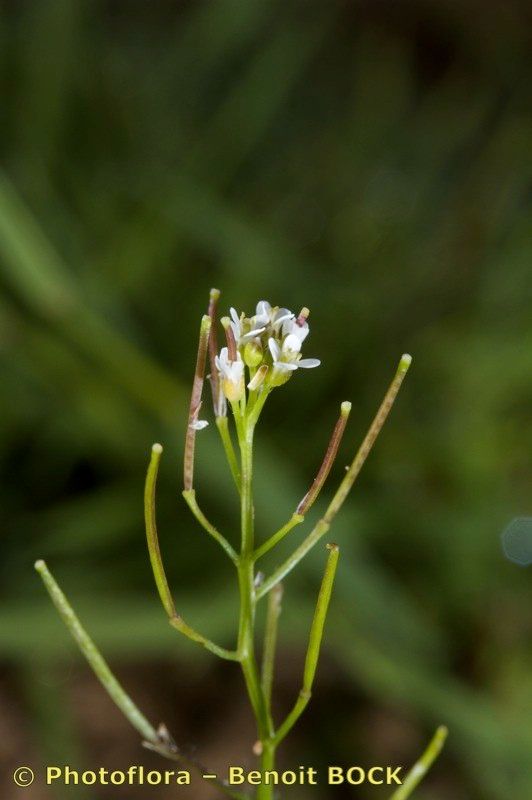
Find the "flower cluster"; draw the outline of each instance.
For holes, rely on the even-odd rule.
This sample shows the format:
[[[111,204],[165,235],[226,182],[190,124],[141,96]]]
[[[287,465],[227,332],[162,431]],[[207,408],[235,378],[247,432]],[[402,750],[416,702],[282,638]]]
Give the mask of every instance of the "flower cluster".
[[[222,319],[228,341],[228,347],[223,347],[215,362],[224,396],[231,402],[239,401],[245,392],[245,366],[249,369],[250,379],[247,385],[250,391],[264,391],[283,384],[289,379],[292,373],[299,368],[312,368],[320,365],[320,360],[312,358],[301,358],[301,347],[309,332],[308,318],[309,310],[304,307],[298,315],[285,308],[271,306],[269,302],[263,300],[256,305],[256,314],[248,318],[243,312],[239,315],[234,308],[230,308],[230,316]]]

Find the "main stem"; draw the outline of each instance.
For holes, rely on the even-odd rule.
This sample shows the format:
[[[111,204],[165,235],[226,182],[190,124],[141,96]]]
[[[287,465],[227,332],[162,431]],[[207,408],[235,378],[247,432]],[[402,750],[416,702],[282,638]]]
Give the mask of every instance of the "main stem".
[[[261,761],[260,765],[262,774],[267,770],[273,770],[275,762],[275,749],[273,725],[260,681],[255,654],[255,607],[256,603],[254,581],[254,516],[252,488],[254,420],[243,414],[238,425],[241,456],[241,550],[238,562],[238,568],[240,599],[240,617],[238,643],[238,652],[247,689],[256,720],[257,732]],[[256,800],[273,800],[273,786],[262,784],[257,787]]]

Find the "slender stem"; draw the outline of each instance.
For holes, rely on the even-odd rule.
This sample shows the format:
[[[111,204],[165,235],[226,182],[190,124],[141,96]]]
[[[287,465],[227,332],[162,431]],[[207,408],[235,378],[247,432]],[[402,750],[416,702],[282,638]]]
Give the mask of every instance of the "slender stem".
[[[404,354],[400,361],[396,373],[371,425],[349,468],[331,502],[324,516],[324,521],[330,524],[340,509],[348,495],[366,460],[390,412],[412,360],[410,355]]]
[[[43,560],[38,560],[35,564],[35,569],[39,574],[59,614],[97,677],[115,703],[132,725],[141,735],[144,739],[155,744],[159,742],[157,733],[116,679],[100,652],[82,625],[73,609]]]
[[[300,524],[304,521],[305,517],[299,514],[294,513],[287,523],[283,526],[259,547],[255,551],[254,557],[256,561],[272,549],[277,544],[296,526]]]
[[[197,358],[190,403],[184,450],[184,490],[191,490],[193,486],[194,461],[196,426],[201,405],[201,399],[203,387],[205,367],[211,323],[211,319],[208,315],[204,315],[201,322]]]
[[[195,517],[201,525],[206,531],[211,536],[219,543],[231,560],[236,564],[238,560],[238,556],[233,548],[224,536],[210,523],[201,510],[198,505],[195,494],[195,490],[192,489],[188,490],[184,490],[182,494],[187,504]]]
[[[253,447],[253,440],[254,430],[245,419],[244,424],[244,435],[241,440],[240,444],[241,448],[241,468],[242,484],[241,507],[241,557],[251,557],[253,553],[254,543],[254,515],[252,491]]]
[[[268,712],[271,714],[271,701],[273,681],[275,656],[277,642],[278,622],[281,611],[281,606],[283,591],[282,584],[277,584],[269,595],[264,640],[261,677],[262,688]]]
[[[275,734],[274,741],[276,746],[284,739],[304,711],[311,697],[312,687],[317,667],[327,613],[335,578],[339,555],[339,549],[337,545],[331,544],[327,546],[330,551],[320,589],[310,633],[303,678],[303,685],[293,708]]]
[[[219,646],[198,632],[186,623],[180,615],[170,617],[169,621],[172,626],[191,640],[203,646],[203,647],[224,660],[239,661],[240,657],[237,651],[228,650]]]
[[[306,514],[317,499],[335,461],[351,409],[351,403],[345,400],[341,405],[340,415],[334,429],[324,458],[316,476],[310,488],[298,505],[296,511],[287,523],[274,534],[256,550],[255,555],[256,561],[274,547],[297,525],[303,522]]]
[[[422,755],[409,771],[401,786],[395,791],[389,800],[407,800],[426,774],[434,762],[438,757],[445,743],[448,733],[448,729],[444,726],[439,726],[428,746]]]
[[[272,739],[270,739],[263,742],[260,763],[260,771],[262,775],[275,769],[276,746]],[[256,800],[271,800],[274,796],[273,786],[268,784],[262,783],[257,788]]]
[[[170,624],[187,637],[222,658],[235,661],[240,659],[236,651],[230,651],[220,647],[188,625],[176,612],[174,602],[168,584],[162,561],[158,539],[155,506],[155,498],[156,482],[162,447],[159,443],[152,446],[152,454],[147,475],[145,489],[145,512],[146,530],[149,554],[155,580],[161,601],[169,618]],[[194,490],[183,493],[200,521],[212,528],[195,503]],[[208,531],[216,538],[228,553],[236,564],[237,557],[230,545],[214,528]]]
[[[254,427],[258,421],[261,412],[268,397],[271,390],[263,386],[256,398],[252,408],[250,411],[249,424]]]
[[[132,725],[144,739],[143,744],[168,759],[191,766],[202,775],[208,772],[194,761],[181,754],[169,736],[163,724],[156,730],[148,721],[119,683],[96,646],[82,625],[66,597],[43,561],[39,560],[35,564],[35,569],[39,574],[57,610],[95,674],[111,698]],[[244,800],[245,795],[233,791],[221,781],[211,781],[222,792],[235,800]]]
[[[312,531],[303,542],[273,573],[270,577],[266,579],[256,591],[256,599],[259,600],[267,594],[278,582],[282,581],[326,533],[329,529],[330,525],[326,523],[321,519]]]
[[[156,484],[160,460],[163,449],[160,444],[153,444],[151,456],[146,478],[144,498],[145,522],[147,541],[150,560],[158,592],[164,609],[169,617],[176,616],[175,605],[168,585],[160,550],[157,530],[155,504]]]
[[[234,481],[239,492],[241,491],[241,481],[240,470],[236,454],[233,445],[228,425],[228,418],[225,416],[218,416],[216,419],[216,423],[222,442],[226,456]]]
[[[305,540],[274,572],[261,586],[257,591],[256,598],[260,599],[269,592],[272,587],[286,576],[321,538],[328,530],[331,523],[346,499],[389,414],[411,362],[411,356],[404,354],[401,359],[394,378],[388,389],[379,409],[345,476],[341,482],[325,513]]]
[[[257,724],[257,732],[262,753],[264,753],[265,743],[269,743],[273,734],[273,725],[260,680],[255,654],[255,644],[254,640],[255,624],[254,549],[254,517],[252,489],[253,443],[254,427],[251,418],[244,413],[241,405],[234,403],[233,408],[239,440],[241,459],[241,549],[238,562],[238,567],[240,598],[240,613],[238,643],[238,651],[245,683]],[[258,787],[257,798],[264,800],[271,797],[271,793],[262,794],[262,787]]]
[[[300,502],[296,510],[297,514],[304,516],[315,502],[329,474],[337,455],[351,409],[351,403],[345,400],[341,405],[341,411],[330,440],[322,463],[314,480],[309,490]]]

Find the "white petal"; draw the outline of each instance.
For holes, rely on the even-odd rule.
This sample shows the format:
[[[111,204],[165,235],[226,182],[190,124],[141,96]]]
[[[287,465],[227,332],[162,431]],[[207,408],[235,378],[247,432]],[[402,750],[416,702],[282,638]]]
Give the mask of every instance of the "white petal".
[[[203,429],[207,427],[209,423],[205,420],[195,420],[188,426],[192,429],[198,431]]]
[[[301,343],[305,340],[309,333],[309,327],[307,322],[305,322],[301,325],[295,321],[291,333],[296,336],[297,336]]]
[[[283,354],[289,356],[293,356],[300,352],[301,347],[301,343],[297,336],[293,334],[289,334],[284,340],[282,346],[282,350]]]
[[[285,362],[277,361],[273,368],[279,372],[287,372],[296,370],[300,364],[300,362]]]
[[[297,366],[303,368],[312,368],[320,366],[321,362],[319,359],[309,358],[307,359],[302,359],[297,362]]]
[[[230,310],[230,314],[232,319],[236,326],[237,325],[240,329],[240,319],[235,308],[231,306]]]
[[[262,300],[257,303],[256,310],[256,315],[259,317],[265,317],[269,318],[271,310],[271,305],[268,301]]]
[[[274,339],[270,337],[268,341],[268,345],[274,362],[276,362],[280,359],[281,352],[280,348],[278,344]]]
[[[254,329],[240,337],[240,343],[245,343],[261,335],[267,328],[264,327]]]
[[[279,308],[276,312],[273,318],[273,324],[279,327],[287,321],[293,319],[294,315],[289,309],[283,308]]]

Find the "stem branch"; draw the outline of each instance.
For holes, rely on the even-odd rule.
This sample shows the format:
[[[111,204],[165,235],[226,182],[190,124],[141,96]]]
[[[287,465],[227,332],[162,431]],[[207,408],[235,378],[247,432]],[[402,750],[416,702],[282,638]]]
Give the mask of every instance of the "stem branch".
[[[407,800],[426,774],[434,762],[438,757],[445,743],[448,733],[448,729],[444,726],[440,726],[436,731],[431,741],[422,755],[409,771],[401,786],[395,791],[389,800]]]
[[[327,546],[330,551],[320,589],[310,633],[308,646],[304,669],[303,684],[295,705],[275,734],[274,741],[276,746],[286,737],[305,709],[311,697],[313,683],[316,672],[321,646],[326,618],[332,592],[339,556],[339,548],[335,543]]]
[[[389,387],[373,421],[348,470],[331,501],[325,513],[305,540],[274,572],[262,585],[257,592],[257,600],[265,595],[296,566],[299,562],[329,529],[331,523],[346,499],[390,412],[411,362],[411,356],[404,354],[401,359],[393,380]]]

